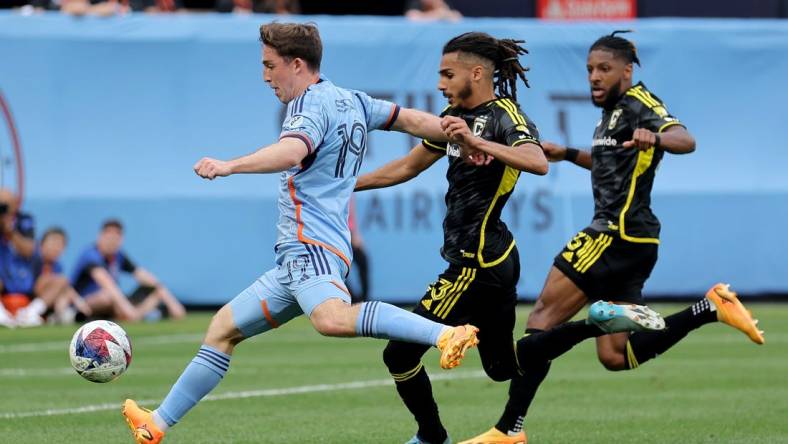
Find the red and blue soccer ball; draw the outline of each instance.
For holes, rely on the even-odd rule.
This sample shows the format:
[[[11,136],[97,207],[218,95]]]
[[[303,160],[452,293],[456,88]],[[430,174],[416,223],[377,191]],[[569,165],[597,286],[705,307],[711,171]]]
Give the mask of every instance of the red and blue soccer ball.
[[[131,342],[122,327],[110,321],[101,320],[89,322],[76,331],[72,339],[69,350],[70,361],[73,367],[80,376],[92,382],[103,383],[111,381],[120,376],[127,369],[131,362],[132,354]]]

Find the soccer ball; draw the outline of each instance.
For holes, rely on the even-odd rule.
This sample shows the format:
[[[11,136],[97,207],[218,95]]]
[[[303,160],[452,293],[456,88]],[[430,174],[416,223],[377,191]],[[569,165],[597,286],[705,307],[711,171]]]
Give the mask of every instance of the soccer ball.
[[[117,378],[127,369],[131,362],[132,354],[131,343],[125,331],[118,325],[109,321],[100,320],[87,323],[77,330],[73,336],[69,349],[69,355],[72,366],[80,376],[92,382],[103,383],[111,381]]]

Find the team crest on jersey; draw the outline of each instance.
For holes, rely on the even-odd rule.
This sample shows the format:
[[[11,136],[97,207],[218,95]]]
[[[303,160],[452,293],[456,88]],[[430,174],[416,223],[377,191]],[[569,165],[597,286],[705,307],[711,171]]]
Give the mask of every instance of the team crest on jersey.
[[[482,133],[487,122],[487,117],[476,117],[473,123],[472,131],[475,137],[476,136],[481,136]]]
[[[622,109],[615,109],[612,114],[609,121],[608,130],[612,130],[614,129],[616,125],[618,120],[622,113]]]

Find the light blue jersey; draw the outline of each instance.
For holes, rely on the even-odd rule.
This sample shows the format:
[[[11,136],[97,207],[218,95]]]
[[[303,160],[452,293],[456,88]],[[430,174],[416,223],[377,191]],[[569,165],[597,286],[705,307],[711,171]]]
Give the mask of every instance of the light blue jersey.
[[[366,149],[368,132],[377,129],[388,130],[398,116],[399,106],[387,101],[375,99],[362,92],[338,87],[322,77],[319,83],[311,85],[302,95],[289,102],[280,138],[293,137],[302,140],[310,151],[300,165],[281,173],[278,200],[279,213],[278,234],[275,250],[277,263],[281,265],[286,256],[309,254],[316,275],[335,270],[320,270],[321,266],[330,267],[325,249],[338,256],[349,268],[352,255],[348,223],[350,198],[355,186]]]

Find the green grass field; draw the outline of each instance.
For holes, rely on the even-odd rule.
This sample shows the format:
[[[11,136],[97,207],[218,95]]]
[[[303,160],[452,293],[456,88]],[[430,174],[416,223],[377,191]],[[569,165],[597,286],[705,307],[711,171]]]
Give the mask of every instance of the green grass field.
[[[706,325],[664,355],[632,372],[608,373],[596,360],[592,340],[582,344],[554,363],[550,375],[539,392],[526,424],[530,443],[788,443],[788,305],[754,305],[768,342],[762,348],[753,344],[743,335],[724,325]],[[214,393],[220,398],[202,403],[168,434],[166,443],[404,443],[415,431],[414,423],[394,390],[380,357],[384,342],[370,339],[334,339],[320,337],[302,317],[281,328],[243,344],[236,351],[231,370]],[[154,408],[195,353],[210,315],[194,314],[187,321],[125,326],[134,344],[133,364],[125,375],[110,384],[94,384],[79,377],[68,367],[67,346],[74,327],[47,327],[23,330],[0,330],[0,443],[132,443],[119,409],[126,396],[146,401]],[[450,371],[437,370],[437,351],[424,356],[431,374],[444,379],[432,382],[445,425],[456,442],[489,428],[498,419],[508,384],[491,382],[482,376],[477,352],[473,352],[460,368]],[[655,305],[663,313],[671,313],[681,306]],[[518,329],[522,327],[529,307],[520,309]]]

